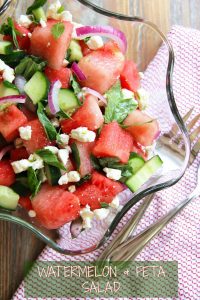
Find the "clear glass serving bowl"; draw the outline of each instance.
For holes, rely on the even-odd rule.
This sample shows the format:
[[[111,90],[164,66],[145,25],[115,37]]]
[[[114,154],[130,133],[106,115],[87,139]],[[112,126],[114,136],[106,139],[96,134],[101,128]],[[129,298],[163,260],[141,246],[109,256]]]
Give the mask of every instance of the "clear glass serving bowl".
[[[113,26],[123,31],[126,35],[128,42],[127,58],[134,60],[137,64],[140,71],[144,71],[148,63],[147,58],[152,48],[152,44],[161,45],[165,48],[166,58],[166,63],[161,64],[162,71],[159,77],[154,82],[155,87],[150,92],[150,103],[148,111],[152,116],[158,119],[161,129],[161,135],[169,131],[175,122],[180,130],[180,137],[183,141],[185,148],[185,155],[182,159],[178,168],[170,165],[163,156],[164,167],[161,173],[142,187],[137,193],[131,194],[128,190],[123,193],[124,205],[121,211],[117,213],[110,225],[108,221],[95,222],[93,229],[84,231],[75,239],[71,239],[70,229],[70,225],[68,224],[58,231],[48,231],[43,228],[21,208],[14,212],[0,210],[0,219],[18,224],[34,233],[38,237],[55,250],[61,253],[71,255],[79,255],[93,251],[101,246],[111,235],[122,218],[140,199],[149,194],[171,186],[177,182],[183,175],[188,163],[190,152],[190,145],[186,129],[177,109],[173,93],[172,80],[174,61],[174,54],[172,46],[168,40],[156,26],[150,22],[135,16],[133,1],[107,0],[96,0],[91,1],[83,0],[69,0],[60,2],[72,13],[75,22],[87,25],[96,25],[96,24]],[[0,0],[0,24],[9,16],[13,16],[17,17],[26,11],[26,8],[34,1],[22,1],[10,0],[4,1]],[[142,84],[145,84],[145,79]],[[170,160],[173,161],[173,156]]]

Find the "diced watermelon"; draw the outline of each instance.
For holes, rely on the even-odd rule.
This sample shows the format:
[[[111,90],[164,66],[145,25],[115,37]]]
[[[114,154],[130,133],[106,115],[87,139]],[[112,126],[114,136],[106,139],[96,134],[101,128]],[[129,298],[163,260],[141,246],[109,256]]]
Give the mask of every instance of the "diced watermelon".
[[[15,161],[23,159],[27,159],[29,156],[29,155],[25,147],[21,147],[23,148],[12,149],[10,152],[10,157],[11,161]]]
[[[67,172],[69,172],[75,170],[75,168],[73,164],[71,159],[69,159],[67,163],[66,168]]]
[[[28,211],[32,210],[33,209],[31,199],[30,201],[30,197],[20,197],[19,202],[18,202],[20,206],[24,208]]]
[[[26,117],[15,105],[11,105],[2,111],[0,111],[0,131],[4,138],[9,142],[13,140],[19,135],[18,128],[25,124],[27,122],[27,118]]]
[[[90,156],[92,152],[93,146],[94,148],[94,143],[84,143],[76,141],[75,142],[75,143],[77,147],[79,153],[80,161],[80,167],[79,171],[82,178],[83,177],[88,174],[91,174],[93,170],[93,167],[91,163]]]
[[[93,149],[93,154],[97,157],[117,157],[123,163],[127,163],[131,151],[133,146],[133,140],[130,134],[120,127],[120,125],[116,122],[112,122],[104,126],[96,143]]]
[[[71,70],[67,68],[63,67],[61,69],[57,70],[55,70],[49,67],[46,67],[45,70],[45,74],[49,80],[50,82],[54,82],[58,80],[62,83],[62,88],[68,88],[70,83]]]
[[[80,209],[80,201],[76,195],[65,190],[61,187],[57,186],[49,186],[48,184],[44,184],[39,192],[32,201],[33,208],[36,213],[37,218],[43,226],[49,229],[56,229],[60,227],[66,223],[71,221],[79,217]]]
[[[101,48],[90,53],[82,58],[79,62],[79,67],[87,78],[87,79],[79,83],[84,87],[88,87],[97,91],[102,94],[103,94],[115,83],[123,69],[124,65],[124,56],[120,51],[117,45],[113,42],[108,42]]]
[[[15,174],[11,165],[9,161],[7,160],[4,160],[0,161],[0,185],[8,186],[12,185],[15,181]]]
[[[43,127],[38,119],[36,119],[27,123],[27,126],[31,126],[32,131],[31,138],[30,140],[23,140],[23,143],[28,153],[30,154],[34,152],[39,149],[41,149],[50,144],[50,142],[48,139]]]
[[[145,146],[143,146],[136,142],[134,142],[133,145],[133,147],[131,152],[134,152],[141,156],[144,160],[147,160],[148,156],[148,154],[144,147]]]
[[[15,28],[19,33],[19,35],[17,35],[17,41],[19,45],[19,48],[23,50],[27,50],[28,51],[30,47],[30,39],[28,35],[30,32],[30,30],[22,26],[15,22],[14,23]],[[3,37],[3,40],[9,41],[13,41],[12,37],[7,35]]]
[[[58,70],[63,66],[63,61],[66,55],[66,52],[69,46],[71,39],[73,29],[73,25],[69,22],[65,21],[48,20],[45,27],[38,26],[33,30],[31,38],[31,53],[44,59],[48,61],[48,65],[52,68]],[[64,25],[65,29],[59,38],[55,38],[52,33],[52,28],[56,23],[61,23]]]
[[[129,60],[125,62],[124,68],[121,74],[120,75],[121,84],[122,88],[125,88],[132,91],[132,92],[136,92],[139,89],[140,85],[140,77],[139,73],[137,69],[137,67],[133,61]]]
[[[84,104],[78,109],[72,117],[72,119],[67,119],[62,121],[61,124],[62,131],[65,133],[70,133],[72,129],[74,129],[80,127],[86,127],[90,130],[96,130],[102,126],[104,121],[103,115],[98,105],[97,100],[94,96],[87,95]]]
[[[94,51],[92,50],[88,47],[88,45],[83,41],[85,40],[80,40],[79,43],[80,44],[83,55],[84,56],[88,55],[90,53]]]
[[[124,122],[124,125],[129,126],[131,126],[125,129],[131,134],[135,141],[139,143],[144,146],[148,146],[152,145],[159,133],[159,126],[158,122],[149,116],[145,113],[140,111],[141,110],[135,110],[134,112],[130,113]]]
[[[23,112],[29,122],[30,121],[35,120],[37,117],[36,113],[35,113],[31,111],[26,107],[24,105],[20,107],[20,110]]]
[[[89,182],[90,183],[85,183],[79,187],[77,189],[75,193],[74,194],[79,198],[81,206],[86,207],[84,206],[89,205],[92,211],[93,210],[101,208],[101,207],[100,203],[105,201],[104,200],[101,194],[101,190],[97,187]]]

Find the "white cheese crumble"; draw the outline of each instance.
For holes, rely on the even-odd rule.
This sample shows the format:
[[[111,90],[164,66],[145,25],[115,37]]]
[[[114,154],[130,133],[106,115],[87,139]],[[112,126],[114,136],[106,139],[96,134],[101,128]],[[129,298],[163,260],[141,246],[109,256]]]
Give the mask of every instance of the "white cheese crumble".
[[[107,178],[109,178],[113,180],[119,180],[122,176],[122,171],[117,169],[108,168],[104,168],[103,170],[106,174]]]
[[[29,217],[34,218],[36,217],[36,212],[34,210],[30,210],[28,213]]]
[[[15,78],[14,71],[14,70],[7,65],[0,59],[0,72],[2,72],[2,76],[4,80],[9,81],[11,84]]]
[[[141,88],[137,90],[137,94],[138,98],[137,96],[138,105],[140,110],[145,110],[147,108],[149,100],[149,93],[143,88]]]
[[[81,142],[92,142],[94,141],[96,137],[96,133],[87,129],[87,127],[79,127],[79,128],[72,130],[70,135],[71,137],[72,138]]]
[[[75,22],[72,22],[73,28],[72,37],[73,39],[77,39],[77,35],[76,30],[78,28],[83,27],[83,25]]]
[[[59,0],[56,0],[52,3],[51,3],[47,9],[47,18],[52,18],[57,20],[58,14],[59,13],[57,13],[60,8],[61,8],[61,4]]]
[[[57,147],[53,146],[46,146],[44,149],[51,151],[53,154],[58,154],[59,149]]]
[[[26,15],[20,15],[19,19],[18,20],[18,24],[24,27],[28,28],[32,23],[32,21],[30,17]]]
[[[63,67],[66,67],[69,63],[70,62],[66,59],[64,59],[63,62]]]
[[[74,193],[76,190],[76,186],[74,185],[72,185],[68,187],[68,191],[72,193]]]
[[[59,159],[63,164],[65,167],[67,163],[69,158],[69,149],[59,149],[58,152],[58,157]]]
[[[13,169],[15,173],[16,174],[26,171],[28,168],[32,166],[31,162],[30,161],[26,159],[21,159],[23,160],[16,161],[11,163]]]
[[[80,215],[83,220],[83,228],[88,229],[92,227],[91,224],[93,217],[94,219],[94,214],[91,210],[89,205],[85,205],[87,206],[80,211]]]
[[[29,39],[30,38],[32,37],[32,33],[29,32],[28,35]]]
[[[63,175],[62,175],[59,180],[58,183],[59,185],[63,185],[68,184],[69,180],[68,179],[68,174],[67,173]]]
[[[32,133],[32,129],[31,126],[27,126],[25,127],[21,127],[19,128],[19,132],[21,139],[26,140],[30,140],[31,138]]]
[[[48,27],[47,26],[47,24],[44,20],[40,19],[40,24],[42,28]]]
[[[101,208],[102,209],[98,209],[94,210],[94,216],[99,220],[103,220],[107,218],[110,212],[109,209]]]
[[[42,158],[36,154],[33,154],[29,156],[28,160],[31,164],[31,167],[35,170],[41,169],[44,168],[44,164]]]
[[[123,90],[122,88],[122,93],[123,99],[135,99],[134,94],[133,92],[129,90],[124,88]]]
[[[68,174],[68,181],[71,182],[79,182],[81,178],[79,173],[76,171],[70,171]]]
[[[115,209],[118,209],[120,205],[120,200],[119,196],[115,196],[115,197],[109,205],[111,207]]]
[[[88,43],[86,43],[91,50],[95,50],[100,48],[103,47],[104,43],[102,38],[99,36],[93,36],[86,42]]]
[[[62,146],[67,146],[69,142],[69,135],[65,134],[60,134],[59,137],[59,142],[60,142]]]
[[[52,120],[51,118],[51,122],[54,127],[56,127],[56,128],[60,126],[59,121],[57,118],[53,118]]]

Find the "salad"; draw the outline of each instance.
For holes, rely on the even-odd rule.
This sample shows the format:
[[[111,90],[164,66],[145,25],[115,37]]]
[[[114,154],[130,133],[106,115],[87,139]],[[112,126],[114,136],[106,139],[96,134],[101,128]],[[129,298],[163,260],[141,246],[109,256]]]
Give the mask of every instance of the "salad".
[[[160,133],[158,121],[144,112],[147,105],[148,94],[141,86],[141,76],[134,62],[126,59],[127,40],[123,32],[109,26],[86,26],[73,22],[71,13],[62,6],[59,1],[52,2],[45,13],[43,6],[47,1],[37,0],[27,10],[27,14],[20,16],[18,20],[10,18],[0,28],[1,39],[0,44],[0,185],[0,208],[8,210],[15,210],[20,206],[27,210],[30,217],[36,218],[41,225],[49,229],[56,229],[69,222],[81,220],[83,228],[90,228],[94,218],[101,220],[108,218],[110,211],[121,209],[119,194],[127,187],[135,193],[162,165],[160,157],[156,154],[149,159],[147,149],[153,145]]]

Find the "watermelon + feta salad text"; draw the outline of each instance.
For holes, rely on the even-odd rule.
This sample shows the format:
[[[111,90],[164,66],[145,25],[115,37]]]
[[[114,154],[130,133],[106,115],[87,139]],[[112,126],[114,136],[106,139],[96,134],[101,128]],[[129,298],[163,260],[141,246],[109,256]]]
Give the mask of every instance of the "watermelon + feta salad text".
[[[46,12],[39,5],[40,1],[35,1],[27,11],[27,15],[21,15],[18,20],[8,18],[7,22],[0,27],[2,38],[0,42],[0,131],[1,135],[0,170],[0,206],[4,209],[16,210],[18,204],[23,207],[45,227],[49,229],[56,229],[68,222],[81,218],[83,222],[83,228],[90,228],[94,218],[102,220],[108,217],[111,210],[117,211],[121,208],[118,194],[123,191],[126,184],[134,192],[163,164],[157,155],[148,160],[146,148],[153,145],[160,132],[157,120],[143,112],[147,105],[148,94],[141,86],[141,76],[134,62],[125,58],[127,43],[124,33],[109,26],[86,26],[73,22],[71,13],[61,6],[59,1],[51,2]]]

